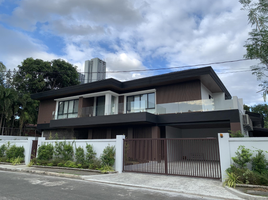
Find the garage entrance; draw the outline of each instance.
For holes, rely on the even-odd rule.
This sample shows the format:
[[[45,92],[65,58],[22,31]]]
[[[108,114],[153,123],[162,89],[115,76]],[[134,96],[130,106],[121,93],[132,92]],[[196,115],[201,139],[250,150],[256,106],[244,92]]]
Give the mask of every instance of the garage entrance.
[[[123,170],[126,172],[130,172],[151,173],[158,174],[175,175],[199,177],[221,179],[220,162],[218,142],[216,138],[175,138],[171,139],[163,138],[157,139],[124,139],[124,159]]]

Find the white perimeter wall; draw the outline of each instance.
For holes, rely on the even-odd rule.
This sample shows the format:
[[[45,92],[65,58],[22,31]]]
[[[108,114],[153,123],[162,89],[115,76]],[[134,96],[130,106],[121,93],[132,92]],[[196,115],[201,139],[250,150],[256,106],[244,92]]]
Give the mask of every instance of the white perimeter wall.
[[[22,147],[20,146],[24,147],[24,153],[25,157],[24,158],[26,166],[28,164],[29,164],[31,157],[32,144],[32,140],[35,140],[35,137],[27,137],[27,141],[26,139],[22,140],[23,139],[18,140],[20,139],[14,140],[15,139],[11,140],[8,140],[8,138],[6,138],[11,136],[2,136],[0,141],[0,145],[1,147],[4,143],[5,144],[7,145],[9,141],[11,146],[15,144],[18,147]],[[5,139],[1,139],[4,137],[6,137]]]
[[[123,135],[117,135],[116,139],[102,139],[82,140],[46,140],[43,138],[39,138],[38,143],[38,149],[41,145],[46,144],[53,144],[51,145],[55,146],[56,142],[62,142],[66,141],[67,143],[71,143],[73,146],[74,152],[75,154],[75,148],[81,147],[83,148],[85,153],[86,153],[86,145],[89,144],[93,146],[93,149],[96,153],[96,157],[100,158],[101,154],[102,154],[104,149],[108,146],[115,146],[116,151],[115,162],[115,170],[119,172],[120,173],[122,172],[123,160],[123,139],[125,139],[125,136]]]
[[[221,163],[222,181],[224,181],[226,177],[226,169],[230,167],[230,165],[234,163],[233,162],[231,158],[236,156],[235,152],[236,152],[239,146],[242,145],[251,150],[252,150],[253,156],[257,155],[256,154],[256,150],[260,149],[264,151],[268,151],[268,138],[266,137],[261,137],[255,138],[251,137],[237,138],[230,138],[228,133],[222,133],[223,137],[221,137],[219,133],[218,135],[220,154]],[[266,153],[265,154],[267,160],[268,158],[268,154]]]
[[[28,140],[29,137],[27,136],[0,136],[0,140]]]
[[[65,142],[69,143],[73,145],[74,152],[75,152],[75,148],[82,147],[86,154],[86,145],[89,144],[93,146],[93,149],[96,153],[96,157],[98,157],[99,158],[103,151],[107,146],[115,146],[116,144],[116,139],[102,139],[98,140],[42,140],[39,142],[38,143],[38,147],[39,147],[44,144],[52,144],[54,147],[56,143],[57,141],[57,143],[67,141]]]

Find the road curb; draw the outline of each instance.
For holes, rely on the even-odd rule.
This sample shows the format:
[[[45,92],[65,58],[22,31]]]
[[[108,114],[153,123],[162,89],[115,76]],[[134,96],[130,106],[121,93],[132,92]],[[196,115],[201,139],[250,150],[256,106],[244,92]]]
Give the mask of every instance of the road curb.
[[[7,171],[11,171],[24,172],[28,173],[41,174],[52,176],[60,177],[71,178],[78,179],[82,179],[80,175],[66,174],[59,173],[55,172],[39,171],[35,170],[19,169],[2,168],[0,168],[0,169],[0,170]]]
[[[244,193],[237,190],[233,188],[226,186],[225,187],[226,189],[233,194],[241,198],[248,200],[268,200],[268,197],[257,196]]]
[[[188,193],[183,191],[169,190],[161,188],[161,189],[155,187],[151,187],[142,185],[136,185],[132,184],[120,183],[108,181],[102,181],[90,179],[85,179],[82,175],[81,179],[88,181],[99,183],[109,184],[114,185],[125,186],[139,188],[144,189],[157,190],[155,191],[171,192],[178,193],[188,195],[197,196],[201,197],[214,198],[228,200],[234,200],[233,198],[229,198],[216,196],[208,195],[204,195],[193,193]]]

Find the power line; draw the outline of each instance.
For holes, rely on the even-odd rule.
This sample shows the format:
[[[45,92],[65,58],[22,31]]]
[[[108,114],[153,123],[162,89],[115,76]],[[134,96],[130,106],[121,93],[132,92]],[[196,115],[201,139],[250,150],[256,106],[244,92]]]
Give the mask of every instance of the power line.
[[[139,72],[151,71],[166,70],[182,68],[186,68],[202,66],[213,65],[221,64],[230,63],[238,62],[252,60],[250,59],[237,59],[239,60],[222,61],[209,63],[205,63],[192,65],[188,65],[175,67],[171,67],[167,68],[168,67],[160,68],[143,69],[139,70],[127,70],[115,71],[97,72],[89,72],[91,73],[122,73]],[[66,73],[64,72],[54,72],[40,71],[35,73],[52,73],[50,74],[57,73]],[[80,74],[84,74],[89,73],[87,72],[79,72]],[[6,73],[9,71],[0,71]],[[11,71],[9,72],[13,73],[15,72]],[[70,72],[65,72],[68,73]]]

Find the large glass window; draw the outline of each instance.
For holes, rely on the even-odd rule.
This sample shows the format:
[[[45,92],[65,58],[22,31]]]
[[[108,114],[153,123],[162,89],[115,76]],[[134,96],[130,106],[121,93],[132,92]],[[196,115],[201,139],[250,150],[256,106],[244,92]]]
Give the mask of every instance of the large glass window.
[[[70,118],[74,118],[77,117],[78,111],[78,100],[70,100],[68,101],[62,101],[58,103],[58,119]]]
[[[144,111],[148,109],[154,109],[155,107],[155,93],[150,93],[146,94],[142,94],[140,95],[128,96],[127,99],[127,112],[139,112]]]

